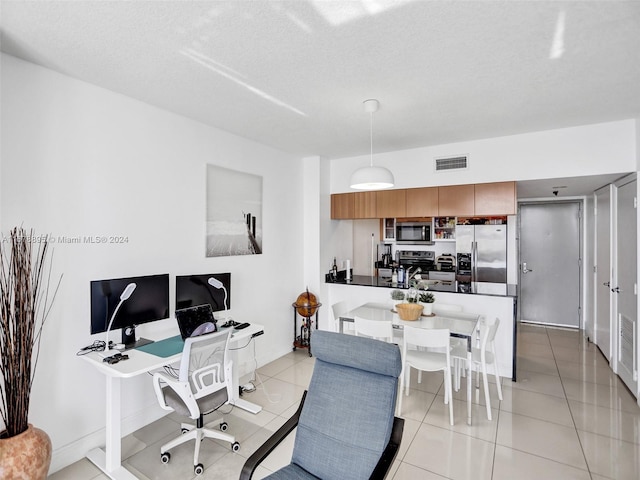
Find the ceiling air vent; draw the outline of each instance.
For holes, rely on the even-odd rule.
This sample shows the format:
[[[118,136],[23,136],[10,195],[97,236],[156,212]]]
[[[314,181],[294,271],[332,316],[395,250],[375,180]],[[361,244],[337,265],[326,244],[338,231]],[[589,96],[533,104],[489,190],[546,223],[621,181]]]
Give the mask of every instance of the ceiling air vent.
[[[460,156],[441,158],[435,158],[435,171],[442,171],[464,169],[468,169],[468,156],[464,155]]]

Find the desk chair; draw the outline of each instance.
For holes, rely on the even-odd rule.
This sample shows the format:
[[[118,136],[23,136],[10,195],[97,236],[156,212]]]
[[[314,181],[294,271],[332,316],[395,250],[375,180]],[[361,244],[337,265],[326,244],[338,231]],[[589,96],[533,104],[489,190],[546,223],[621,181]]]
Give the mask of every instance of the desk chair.
[[[216,410],[227,403],[232,394],[232,363],[229,359],[228,348],[231,332],[231,328],[227,331],[214,333],[186,339],[181,358],[179,374],[177,379],[163,372],[156,372],[153,377],[153,385],[160,405],[164,410],[172,411],[195,420],[197,425],[181,424],[182,435],[162,446],[160,450],[162,463],[170,462],[170,454],[168,450],[188,441],[195,440],[194,471],[198,476],[204,472],[204,465],[198,461],[201,442],[205,438],[213,438],[231,443],[232,451],[237,452],[241,446],[231,435],[204,427],[203,416]],[[222,431],[227,430],[227,425],[221,417],[216,423]]]
[[[427,329],[405,326],[402,355],[403,361],[403,373],[401,377],[401,391],[405,388],[405,395],[409,396],[410,382],[410,369],[414,368],[420,371],[443,371],[444,376],[445,394],[444,403],[449,405],[450,424],[454,426],[453,411],[450,348],[449,338],[450,334],[449,329]],[[402,402],[402,392],[399,401],[398,414],[401,414]],[[410,346],[419,347],[415,350],[410,350]],[[421,351],[420,347],[425,347]]]
[[[355,316],[354,321],[355,336],[364,336],[391,343],[393,343],[393,329],[392,322],[390,321],[373,320]]]
[[[476,370],[476,387],[479,388],[479,383],[480,371],[482,371],[485,400],[488,420],[492,420],[489,389],[488,390],[487,365],[492,365],[495,378],[497,391],[499,400],[503,399],[495,347],[495,336],[500,323],[499,318],[488,319],[482,318],[479,323],[478,329],[480,340],[480,348],[472,347],[472,364],[469,368]],[[452,348],[451,355],[457,365],[464,365],[467,361],[467,353],[466,346],[462,345]],[[461,368],[455,367],[456,374],[455,378],[456,386],[456,390],[459,389]]]
[[[258,464],[297,426],[297,430],[291,464],[269,476],[270,479],[383,479],[393,463],[401,442],[404,420],[393,416],[402,364],[398,346],[372,339],[323,331],[314,332],[314,353],[316,360],[308,391],[304,394],[298,411],[264,444],[247,460],[240,475],[241,480],[249,480]]]

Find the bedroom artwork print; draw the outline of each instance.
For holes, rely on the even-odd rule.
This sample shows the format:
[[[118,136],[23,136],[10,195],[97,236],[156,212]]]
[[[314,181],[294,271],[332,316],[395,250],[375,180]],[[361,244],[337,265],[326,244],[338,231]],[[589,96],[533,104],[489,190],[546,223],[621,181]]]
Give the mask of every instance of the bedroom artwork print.
[[[262,177],[212,165],[207,165],[206,232],[206,257],[262,254]]]

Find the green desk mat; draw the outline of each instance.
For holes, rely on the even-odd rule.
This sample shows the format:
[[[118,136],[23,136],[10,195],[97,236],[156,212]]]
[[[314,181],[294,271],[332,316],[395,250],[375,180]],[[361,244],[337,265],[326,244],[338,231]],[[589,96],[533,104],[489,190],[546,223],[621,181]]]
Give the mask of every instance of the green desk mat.
[[[166,358],[182,352],[184,346],[184,342],[180,334],[173,337],[168,338],[135,348],[136,349],[159,357]]]

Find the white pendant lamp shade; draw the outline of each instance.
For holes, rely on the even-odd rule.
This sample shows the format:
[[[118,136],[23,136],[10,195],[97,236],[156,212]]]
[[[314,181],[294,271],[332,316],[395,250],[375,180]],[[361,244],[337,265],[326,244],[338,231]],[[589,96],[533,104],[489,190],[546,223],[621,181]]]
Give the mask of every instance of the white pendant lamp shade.
[[[358,190],[374,190],[390,188],[394,186],[394,178],[392,173],[388,169],[381,167],[369,166],[356,170],[351,177],[350,188]]]
[[[383,167],[373,167],[373,113],[378,110],[379,102],[374,99],[364,101],[365,112],[370,113],[370,166],[356,170],[351,176],[350,187],[357,190],[379,190],[393,187],[395,182],[393,175],[389,170]]]

